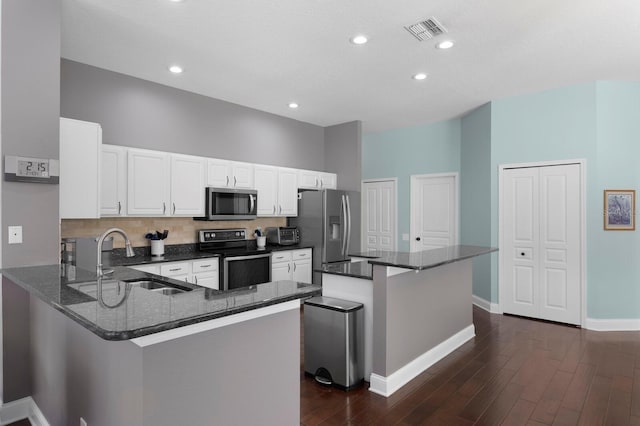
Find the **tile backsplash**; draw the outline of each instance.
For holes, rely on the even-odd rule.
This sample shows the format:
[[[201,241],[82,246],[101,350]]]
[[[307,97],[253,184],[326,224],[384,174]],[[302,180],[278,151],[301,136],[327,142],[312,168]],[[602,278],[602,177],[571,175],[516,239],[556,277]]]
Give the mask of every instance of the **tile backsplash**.
[[[247,229],[249,239],[253,237],[253,231],[258,227],[264,228],[275,226],[286,226],[286,218],[281,217],[273,218],[258,218],[254,220],[238,221],[197,221],[187,217],[116,217],[112,218],[90,219],[61,219],[61,238],[99,236],[106,230],[113,227],[121,228],[127,233],[134,247],[149,246],[149,241],[144,238],[145,233],[168,230],[169,234],[165,244],[183,244],[196,243],[196,232],[201,229],[216,229],[243,228]],[[115,235],[114,242],[114,247],[124,247],[124,240]]]

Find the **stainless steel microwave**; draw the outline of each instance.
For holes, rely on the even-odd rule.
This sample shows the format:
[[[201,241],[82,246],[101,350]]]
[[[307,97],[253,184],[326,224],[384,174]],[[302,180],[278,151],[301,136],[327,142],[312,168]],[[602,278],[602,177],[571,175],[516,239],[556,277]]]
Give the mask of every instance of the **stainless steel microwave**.
[[[248,189],[234,189],[207,187],[205,190],[205,216],[195,219],[204,220],[240,220],[255,219],[257,212],[257,191]]]

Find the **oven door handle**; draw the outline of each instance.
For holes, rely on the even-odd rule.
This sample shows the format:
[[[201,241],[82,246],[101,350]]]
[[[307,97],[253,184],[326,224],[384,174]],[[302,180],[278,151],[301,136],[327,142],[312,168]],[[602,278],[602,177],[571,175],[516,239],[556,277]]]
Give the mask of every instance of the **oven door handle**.
[[[224,257],[224,262],[234,261],[239,260],[247,260],[256,259],[260,258],[271,257],[271,253],[265,253],[267,254],[247,255],[238,256],[230,257]]]

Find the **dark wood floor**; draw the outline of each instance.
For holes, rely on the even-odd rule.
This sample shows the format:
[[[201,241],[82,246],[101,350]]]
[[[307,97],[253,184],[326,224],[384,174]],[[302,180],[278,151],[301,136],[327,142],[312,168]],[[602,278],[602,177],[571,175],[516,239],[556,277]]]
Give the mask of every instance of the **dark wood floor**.
[[[311,378],[301,375],[301,424],[306,425],[473,425],[640,425],[640,332],[594,332],[572,327],[508,316],[491,314],[474,307],[475,338],[427,370],[389,398],[374,394],[363,387],[347,392],[318,384]]]

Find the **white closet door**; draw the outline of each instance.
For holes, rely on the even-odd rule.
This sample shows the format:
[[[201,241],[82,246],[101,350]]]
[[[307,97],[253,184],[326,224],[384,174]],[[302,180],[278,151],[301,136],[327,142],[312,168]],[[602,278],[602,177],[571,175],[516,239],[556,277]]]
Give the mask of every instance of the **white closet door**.
[[[532,317],[538,317],[537,301],[539,297],[537,284],[539,271],[536,265],[538,256],[539,213],[538,204],[539,191],[538,186],[538,177],[539,173],[537,168],[515,169],[505,170],[504,179],[503,228],[505,235],[503,250],[505,281],[502,298],[503,312]]]
[[[580,172],[579,165],[570,165],[546,167],[540,169],[540,260],[540,318],[574,324],[580,324],[580,249],[581,245],[580,236]]]
[[[396,219],[395,215],[396,209],[395,181],[376,181],[363,183],[364,206],[363,217],[364,241],[363,248],[366,250],[385,250],[394,251],[396,238]]]
[[[502,215],[504,235],[502,239],[501,298],[503,312],[573,324],[580,324],[581,305],[580,248],[581,206],[580,168],[578,164],[512,169],[503,172],[503,190]]]
[[[444,247],[457,244],[457,217],[457,177],[453,175],[423,175],[411,177],[411,207],[412,211],[411,228],[411,252],[420,251]]]

